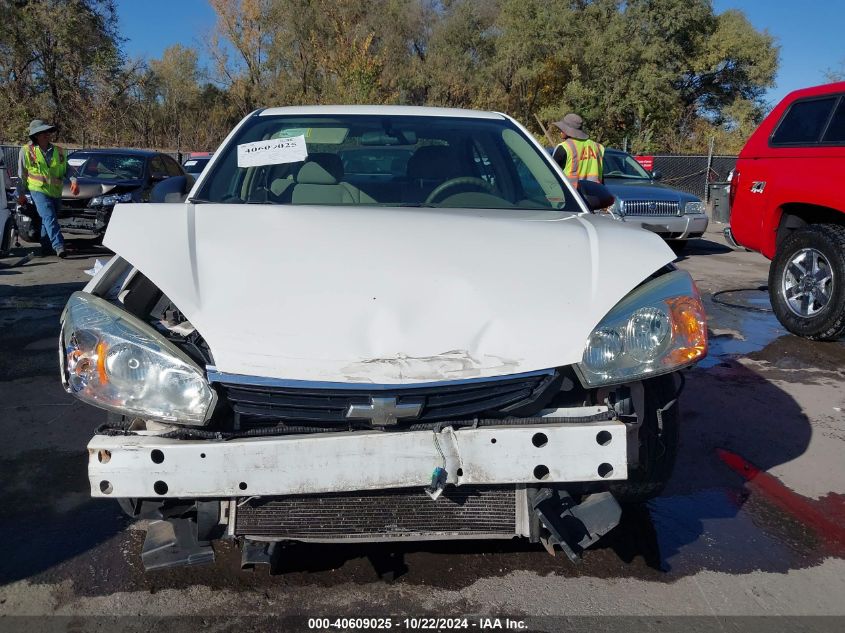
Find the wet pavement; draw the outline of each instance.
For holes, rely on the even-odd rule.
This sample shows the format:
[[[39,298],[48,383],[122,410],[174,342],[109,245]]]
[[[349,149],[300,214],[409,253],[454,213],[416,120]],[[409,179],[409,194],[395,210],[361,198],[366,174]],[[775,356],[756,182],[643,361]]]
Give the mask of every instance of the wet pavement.
[[[6,268],[22,254],[0,261],[0,473],[0,613],[149,613],[153,614],[238,613],[405,613],[620,614],[845,614],[845,389],[845,343],[812,343],[787,334],[772,315],[764,289],[768,262],[756,254],[730,250],[715,232],[691,247],[678,265],[692,273],[706,301],[712,346],[707,360],[685,373],[688,382],[681,400],[684,423],[676,471],[664,494],[644,507],[626,509],[621,524],[574,565],[524,541],[332,546],[294,543],[279,550],[269,571],[240,572],[240,551],[226,543],[216,543],[214,565],[144,573],[139,560],[144,524],[132,525],[114,503],[88,498],[85,444],[105,415],[66,396],[58,381],[55,344],[59,313],[67,297],[90,279],[82,272],[109,255],[100,250],[83,251],[66,261],[36,258],[17,268]]]

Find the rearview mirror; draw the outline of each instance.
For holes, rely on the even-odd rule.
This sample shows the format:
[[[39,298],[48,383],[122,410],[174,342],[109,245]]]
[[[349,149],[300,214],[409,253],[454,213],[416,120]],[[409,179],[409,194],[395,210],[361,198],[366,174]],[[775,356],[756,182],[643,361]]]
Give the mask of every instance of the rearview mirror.
[[[578,191],[586,203],[588,208],[592,211],[603,209],[613,205],[615,198],[605,186],[599,183],[587,180],[578,180]]]
[[[173,203],[184,202],[194,183],[194,178],[190,176],[173,176],[160,182],[153,187],[150,196],[150,202],[155,203]]]

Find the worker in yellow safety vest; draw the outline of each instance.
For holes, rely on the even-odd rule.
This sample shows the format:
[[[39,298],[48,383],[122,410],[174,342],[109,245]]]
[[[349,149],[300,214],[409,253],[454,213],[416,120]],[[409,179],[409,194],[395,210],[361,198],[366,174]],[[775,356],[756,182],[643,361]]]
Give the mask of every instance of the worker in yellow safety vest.
[[[52,143],[56,127],[37,119],[30,123],[28,135],[31,141],[21,148],[18,164],[18,203],[23,206],[27,203],[26,194],[29,194],[42,221],[41,236],[42,255],[56,254],[61,258],[66,257],[65,245],[58,221],[64,180],[67,170],[67,156],[64,149]],[[77,187],[74,181],[72,189]]]
[[[604,146],[590,139],[588,134],[583,130],[583,120],[578,114],[570,113],[561,120],[552,124],[560,130],[562,141],[554,150],[553,157],[563,169],[564,173],[572,185],[577,189],[579,180],[587,180],[600,183],[603,181],[603,164]]]

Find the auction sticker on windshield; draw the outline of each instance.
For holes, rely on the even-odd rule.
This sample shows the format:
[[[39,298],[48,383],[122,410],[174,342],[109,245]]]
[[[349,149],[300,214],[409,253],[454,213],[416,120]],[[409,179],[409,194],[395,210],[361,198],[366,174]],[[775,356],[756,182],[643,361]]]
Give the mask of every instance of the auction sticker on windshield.
[[[308,154],[304,135],[287,138],[273,139],[237,145],[237,164],[239,168],[254,167],[303,161],[307,158]]]

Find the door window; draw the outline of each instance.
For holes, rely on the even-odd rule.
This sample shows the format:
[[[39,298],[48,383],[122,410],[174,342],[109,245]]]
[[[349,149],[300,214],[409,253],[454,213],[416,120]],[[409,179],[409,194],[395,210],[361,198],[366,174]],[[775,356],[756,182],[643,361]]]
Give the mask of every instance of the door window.
[[[845,97],[841,98],[838,106],[824,135],[823,143],[840,144],[845,144]]]
[[[150,167],[151,173],[153,177],[160,177],[165,178],[169,176],[160,156],[155,156],[150,162]]]
[[[180,176],[184,174],[181,168],[175,160],[168,156],[161,156],[163,161],[167,172],[169,176]]]
[[[826,125],[837,97],[833,96],[827,98],[808,100],[795,102],[789,109],[773,135],[771,141],[772,145],[808,145],[818,143],[821,135]]]

